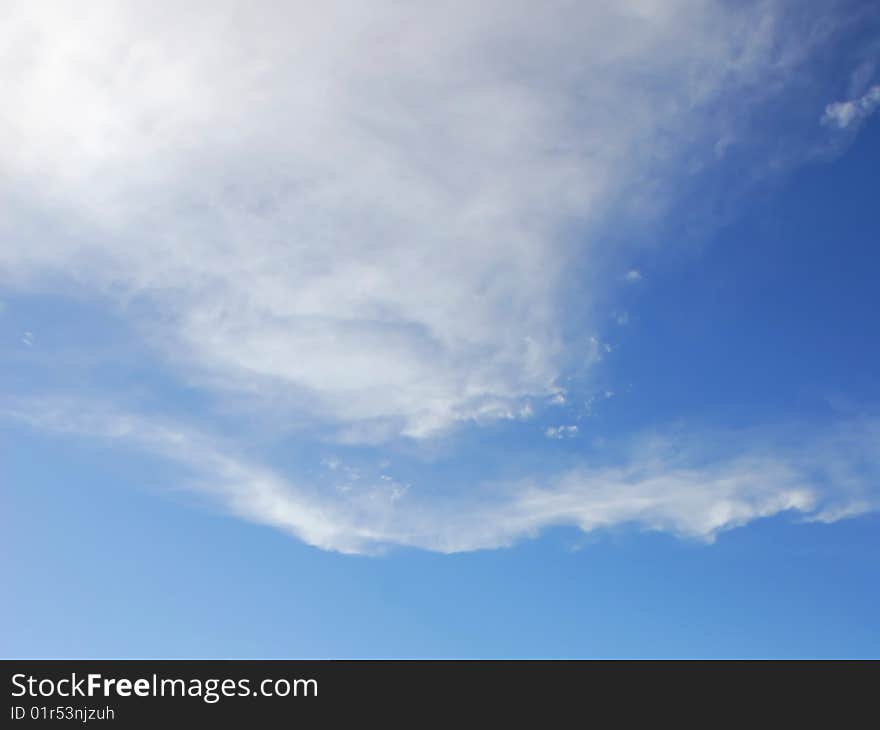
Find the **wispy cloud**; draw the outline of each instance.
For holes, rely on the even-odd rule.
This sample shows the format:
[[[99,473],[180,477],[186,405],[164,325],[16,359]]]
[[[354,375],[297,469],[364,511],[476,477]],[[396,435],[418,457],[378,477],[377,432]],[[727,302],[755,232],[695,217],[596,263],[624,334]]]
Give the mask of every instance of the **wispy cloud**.
[[[694,160],[717,159],[718,139],[740,139],[736,109],[764,103],[805,59],[813,33],[786,34],[785,3],[711,3],[694,0],[630,0],[615,3],[415,2],[220,3],[90,2],[88,13],[76,4],[18,3],[4,9],[0,154],[1,236],[0,285],[30,295],[80,295],[115,311],[163,358],[168,372],[225,404],[242,402],[282,423],[293,416],[338,444],[426,440],[459,426],[534,418],[539,403],[567,409],[566,367],[595,367],[613,348],[599,339],[605,290],[643,279],[607,232],[621,220],[653,216],[693,181]],[[557,524],[590,530],[628,523],[706,539],[753,519],[792,509],[818,520],[861,512],[876,502],[852,458],[836,450],[818,464],[785,452],[767,454],[747,443],[707,465],[696,446],[653,453],[636,449],[611,466],[589,465],[448,491],[348,473],[340,462],[321,471],[358,488],[328,490],[252,459],[196,430],[92,407],[75,400],[11,407],[7,414],[41,427],[135,444],[192,471],[191,483],[243,517],[282,528],[314,546],[365,553],[393,543],[449,552],[499,546]],[[829,107],[826,116],[839,126],[851,125],[874,109],[873,94]],[[563,298],[573,270],[587,273],[574,308]],[[865,450],[875,426],[853,434]],[[576,426],[555,426],[551,437],[573,436]],[[823,440],[815,436],[802,447],[813,454]],[[835,480],[819,477],[832,464]]]
[[[880,104],[880,85],[874,85],[860,97],[852,100],[831,103],[826,108],[821,120],[823,124],[841,129],[857,127],[875,111]]]
[[[787,439],[786,446],[767,447],[779,434],[723,432],[686,436],[679,429],[634,440],[613,465],[591,466],[585,463],[562,471],[526,476],[509,482],[473,484],[466,490],[411,489],[383,473],[371,480],[359,474],[359,488],[328,491],[315,484],[304,484],[236,455],[234,449],[190,430],[81,403],[45,401],[21,401],[5,407],[0,413],[40,428],[114,441],[139,448],[186,466],[192,473],[188,486],[209,495],[238,516],[283,530],[316,547],[350,553],[375,553],[391,546],[410,546],[444,553],[503,547],[555,526],[573,526],[586,532],[629,524],[642,529],[664,531],[681,537],[711,541],[720,533],[759,519],[790,511],[807,520],[830,522],[876,509],[880,500],[880,420],[854,417],[824,430]],[[345,465],[334,459],[333,474]]]
[[[545,435],[547,438],[560,440],[567,438],[572,438],[576,436],[578,432],[578,427],[575,425],[561,425],[548,427],[545,431]]]
[[[802,39],[788,45],[779,35],[781,11],[771,2],[742,8],[687,0],[613,3],[399,3],[378,1],[359,8],[347,3],[150,3],[92,3],[87,14],[72,5],[21,3],[6,9],[2,32],[10,61],[0,68],[3,90],[4,239],[18,242],[0,249],[0,283],[29,291],[86,291],[129,309],[131,323],[181,375],[216,391],[236,393],[328,423],[346,441],[428,436],[465,421],[485,422],[521,412],[525,398],[552,397],[564,367],[589,345],[563,337],[566,307],[559,299],[560,281],[571,261],[608,261],[591,234],[623,198],[630,218],[638,216],[642,188],[651,190],[651,205],[676,194],[675,161],[715,142],[727,97],[742,99],[796,62]],[[577,307],[590,311],[593,286]]]

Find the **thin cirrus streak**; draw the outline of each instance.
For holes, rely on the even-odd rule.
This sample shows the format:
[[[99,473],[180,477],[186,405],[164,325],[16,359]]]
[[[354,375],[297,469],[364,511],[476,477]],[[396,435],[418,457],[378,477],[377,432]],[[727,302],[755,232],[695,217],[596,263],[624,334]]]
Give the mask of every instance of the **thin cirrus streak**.
[[[40,429],[120,443],[143,450],[182,466],[190,473],[183,482],[245,519],[279,528],[316,547],[348,553],[376,554],[392,546],[407,546],[448,553],[503,547],[556,526],[573,526],[587,533],[626,524],[710,542],[720,533],[762,518],[789,511],[811,521],[830,522],[876,510],[880,499],[876,486],[880,477],[880,422],[871,417],[850,417],[823,431],[796,434],[781,448],[767,449],[768,433],[738,434],[734,431],[684,436],[679,429],[635,439],[614,464],[595,466],[585,464],[560,472],[529,476],[504,484],[483,484],[455,494],[430,497],[379,478],[369,478],[352,493],[342,495],[325,485],[301,484],[271,468],[238,457],[228,445],[182,427],[73,401],[45,401],[8,403],[1,414]],[[716,443],[711,460],[707,441]],[[719,456],[717,443],[726,444]]]

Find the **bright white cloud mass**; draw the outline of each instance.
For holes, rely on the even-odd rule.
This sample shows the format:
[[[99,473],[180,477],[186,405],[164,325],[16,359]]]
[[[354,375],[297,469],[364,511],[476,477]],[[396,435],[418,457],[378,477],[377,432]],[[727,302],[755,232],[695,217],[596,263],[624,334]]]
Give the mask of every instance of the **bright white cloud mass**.
[[[743,108],[757,109],[786,93],[786,83],[833,27],[818,17],[810,33],[793,32],[786,2],[714,3],[692,1],[498,2],[153,3],[5,3],[0,45],[3,110],[0,114],[1,285],[11,291],[88,298],[123,314],[128,324],[177,377],[229,402],[316,429],[335,443],[383,445],[403,438],[427,442],[459,428],[533,416],[532,402],[558,397],[565,373],[589,367],[595,346],[590,325],[607,290],[642,277],[626,258],[631,250],[607,234],[623,209],[628,222],[655,220],[696,173],[746,137]],[[89,406],[60,410],[42,400],[6,410],[42,427],[121,437],[194,468],[198,486],[244,517],[284,528],[313,545],[351,552],[398,543],[447,551],[502,546],[551,524],[570,524],[586,530],[628,522],[700,537],[784,510],[799,510],[821,519],[872,507],[861,477],[831,490],[810,465],[747,448],[711,466],[633,451],[619,467],[583,467],[501,485],[481,482],[439,498],[384,482],[352,495],[329,493],[222,449],[208,438],[139,416],[101,415],[81,424]],[[578,328],[569,327],[570,272],[577,269]],[[877,445],[875,425],[859,430],[861,446]],[[835,453],[826,468],[854,469],[854,462]]]

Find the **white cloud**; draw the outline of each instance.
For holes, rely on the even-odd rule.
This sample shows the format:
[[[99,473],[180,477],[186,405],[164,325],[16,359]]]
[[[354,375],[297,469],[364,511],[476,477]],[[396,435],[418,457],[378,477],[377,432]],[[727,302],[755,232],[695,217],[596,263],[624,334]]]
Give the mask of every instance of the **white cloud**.
[[[721,532],[790,510],[807,520],[830,522],[877,509],[880,472],[880,421],[856,418],[768,449],[769,433],[716,433],[708,442],[704,431],[697,440],[683,438],[680,429],[673,435],[654,435],[632,444],[616,465],[578,467],[501,484],[483,484],[455,493],[418,490],[384,477],[330,494],[316,485],[304,485],[234,455],[234,450],[185,429],[72,402],[29,401],[4,408],[0,413],[41,428],[126,442],[187,466],[193,472],[189,487],[205,492],[240,517],[279,528],[320,549],[369,554],[396,545],[451,552],[503,547],[553,526],[574,526],[586,532],[628,524],[710,542]]]
[[[874,112],[880,104],[880,85],[874,85],[863,95],[859,98],[847,101],[830,103],[826,108],[821,120],[823,124],[843,129],[853,126],[857,126]]]
[[[25,293],[92,297],[123,316],[181,378],[225,405],[247,401],[256,410],[325,429],[341,442],[378,442],[403,436],[425,439],[464,421],[480,424],[532,416],[532,404],[565,399],[558,382],[571,363],[595,364],[612,348],[591,336],[607,282],[621,283],[622,261],[642,260],[608,242],[609,218],[651,216],[674,198],[721,138],[740,140],[737,112],[779,90],[809,50],[808,33],[784,37],[781,4],[630,0],[615,3],[517,2],[237,2],[7,3],[0,33],[0,201],[0,286]],[[32,403],[14,415],[42,426],[134,443],[190,469],[194,484],[238,515],[283,529],[313,545],[348,552],[370,552],[390,543],[446,551],[500,546],[557,524],[593,530],[628,522],[706,539],[749,520],[793,508],[816,520],[857,513],[876,503],[851,458],[838,448],[820,464],[748,447],[707,467],[697,457],[633,453],[613,467],[589,466],[446,494],[367,475],[337,458],[318,471],[335,481],[327,491],[236,455],[234,449],[187,429],[86,407]],[[586,272],[575,303],[560,301],[571,271]],[[840,495],[816,477],[832,464]],[[574,335],[564,319],[575,308],[581,321]],[[818,452],[823,440],[815,436],[803,453]],[[642,279],[634,268],[623,281]]]
[[[118,308],[185,378],[222,393],[232,391],[259,405],[322,420],[346,442],[429,436],[462,421],[485,422],[522,412],[524,398],[553,396],[564,365],[577,360],[579,346],[563,339],[560,280],[573,259],[597,263],[608,259],[591,236],[615,201],[625,200],[630,220],[675,192],[674,160],[717,139],[720,102],[783,77],[794,56],[777,32],[779,12],[772,2],[745,8],[685,0],[596,3],[377,3],[90,3],[86,13],[76,4],[16,3],[4,9],[0,162],[4,170],[2,236],[0,284],[24,290],[98,294]],[[578,310],[590,312],[594,291],[586,286]]]
[[[576,436],[579,428],[575,425],[561,425],[548,427],[545,431],[545,435],[547,438],[561,440],[561,439],[572,438]]]
[[[34,337],[33,333],[29,331],[25,331],[22,335],[21,340],[22,344],[28,347],[33,346],[34,341]]]

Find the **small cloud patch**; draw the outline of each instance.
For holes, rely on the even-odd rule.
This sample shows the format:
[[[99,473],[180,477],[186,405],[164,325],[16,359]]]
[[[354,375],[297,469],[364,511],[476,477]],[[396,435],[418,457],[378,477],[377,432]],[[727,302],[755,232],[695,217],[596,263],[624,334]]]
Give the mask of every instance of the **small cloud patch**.
[[[574,438],[578,432],[578,427],[575,425],[563,425],[555,427],[548,427],[544,433],[547,438],[560,440],[570,438]]]
[[[880,84],[872,86],[861,98],[840,102],[835,102],[827,105],[820,121],[823,125],[843,129],[859,125],[880,106]]]

